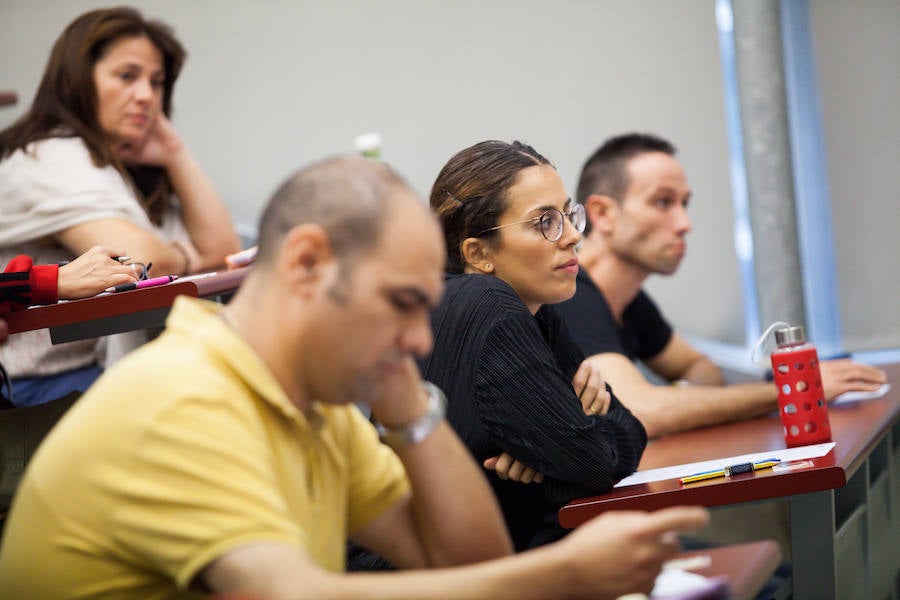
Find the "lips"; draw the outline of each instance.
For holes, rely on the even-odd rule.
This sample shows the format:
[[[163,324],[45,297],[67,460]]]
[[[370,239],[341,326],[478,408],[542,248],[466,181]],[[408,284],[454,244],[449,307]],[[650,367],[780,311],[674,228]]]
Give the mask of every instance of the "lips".
[[[578,260],[574,258],[570,260],[557,267],[558,270],[563,270],[569,273],[573,273],[577,274],[578,270]]]

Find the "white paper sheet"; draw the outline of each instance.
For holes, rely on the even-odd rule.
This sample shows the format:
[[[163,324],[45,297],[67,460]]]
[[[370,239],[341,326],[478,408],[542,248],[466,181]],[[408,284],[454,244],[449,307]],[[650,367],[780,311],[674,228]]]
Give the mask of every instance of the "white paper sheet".
[[[881,385],[878,389],[871,391],[853,391],[842,394],[835,398],[829,405],[833,405],[850,402],[859,401],[877,398],[884,396],[890,389],[890,383],[886,383]]]
[[[208,273],[203,273],[179,277],[176,281],[180,282],[187,281],[191,281],[205,278],[213,276],[218,274],[218,272],[206,272]]]
[[[775,450],[722,458],[713,460],[684,464],[638,472],[622,480],[613,487],[617,488],[631,485],[684,477],[701,472],[724,468],[725,466],[748,462],[761,462],[770,458],[776,458],[784,462],[820,457],[825,455],[835,446],[834,442],[818,444],[779,450]]]
[[[704,576],[679,569],[664,569],[656,578],[653,589],[651,593],[651,598],[665,598],[665,597],[704,589],[710,586],[711,580]]]

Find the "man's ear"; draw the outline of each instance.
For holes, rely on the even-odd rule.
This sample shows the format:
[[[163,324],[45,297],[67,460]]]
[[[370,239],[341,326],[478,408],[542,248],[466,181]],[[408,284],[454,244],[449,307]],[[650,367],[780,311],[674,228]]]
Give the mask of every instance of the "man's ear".
[[[279,265],[280,275],[290,288],[311,288],[325,276],[328,268],[334,265],[334,254],[327,233],[319,224],[306,223],[294,227],[285,235],[282,245]]]
[[[609,196],[598,194],[591,194],[585,199],[584,204],[587,219],[591,224],[591,229],[604,233],[609,233],[613,229],[619,208],[617,201],[613,198]]]
[[[490,259],[491,251],[489,244],[484,240],[475,237],[465,238],[461,245],[461,254],[465,262],[464,269],[467,272],[474,272],[488,274],[494,273],[494,266]]]

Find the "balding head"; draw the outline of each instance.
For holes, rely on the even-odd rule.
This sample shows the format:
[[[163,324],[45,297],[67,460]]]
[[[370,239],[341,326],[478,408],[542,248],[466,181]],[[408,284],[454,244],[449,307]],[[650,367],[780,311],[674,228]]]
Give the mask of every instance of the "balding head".
[[[345,157],[325,160],[300,170],[281,186],[267,207],[261,220],[258,263],[224,311],[227,319],[266,363],[294,403],[304,411],[312,399],[330,403],[343,403],[365,398],[402,365],[409,366],[412,356],[424,356],[431,348],[430,310],[438,303],[443,287],[443,266],[446,260],[439,226],[427,207],[388,166],[362,158]]]
[[[286,234],[300,224],[317,224],[325,230],[334,253],[343,262],[374,247],[378,241],[387,217],[397,200],[404,197],[415,198],[406,184],[388,165],[359,157],[349,156],[328,159],[305,167],[290,177],[274,194],[261,218],[258,263],[268,265],[275,261]]]

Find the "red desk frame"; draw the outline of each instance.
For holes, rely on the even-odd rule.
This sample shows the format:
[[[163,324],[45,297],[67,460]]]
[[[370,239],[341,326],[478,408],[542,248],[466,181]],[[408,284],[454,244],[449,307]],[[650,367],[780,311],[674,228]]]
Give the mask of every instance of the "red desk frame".
[[[213,275],[189,280],[177,280],[168,284],[113,294],[106,294],[84,299],[31,308],[6,314],[3,318],[7,322],[10,334],[46,328],[50,330],[51,339],[54,344],[102,336],[121,332],[162,326],[175,298],[180,295],[208,298],[229,294],[237,289],[251,267],[218,272]]]

